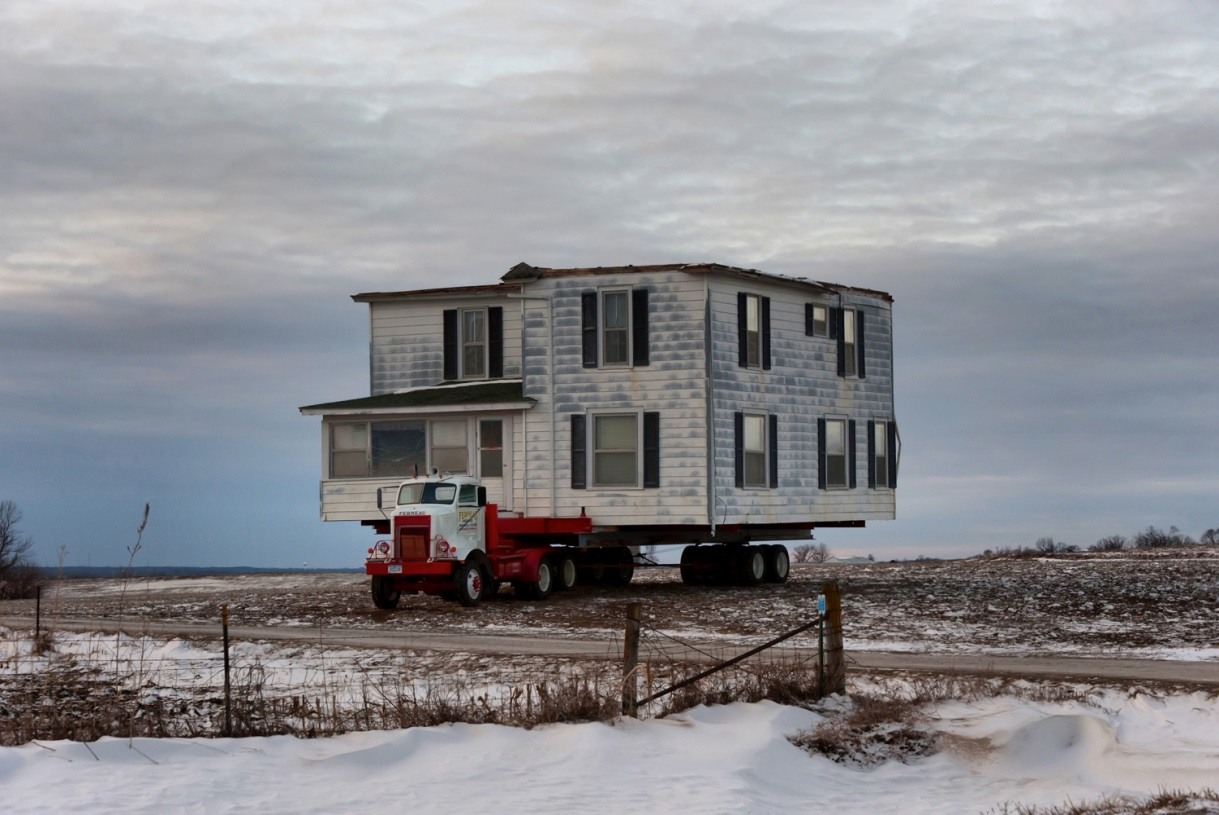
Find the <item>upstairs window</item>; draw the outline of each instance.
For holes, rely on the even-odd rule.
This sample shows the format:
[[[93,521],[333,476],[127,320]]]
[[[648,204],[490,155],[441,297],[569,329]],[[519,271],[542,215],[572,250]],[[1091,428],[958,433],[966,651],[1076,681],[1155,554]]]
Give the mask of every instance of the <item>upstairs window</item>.
[[[467,309],[461,311],[461,362],[461,378],[484,378],[486,374],[486,311],[482,309]]]
[[[489,307],[485,308],[451,309],[443,311],[443,378],[448,381],[467,379],[503,378],[503,307]]]
[[[627,291],[626,290],[602,292],[602,364],[608,366],[630,364],[630,316]]]
[[[829,337],[829,308],[824,305],[807,303],[805,307],[805,336],[824,337]]]
[[[623,288],[584,292],[581,297],[582,365],[586,368],[625,366],[648,366],[650,361],[649,312],[649,294],[646,288],[627,289]]]
[[[838,361],[838,373],[839,377],[865,378],[864,313],[858,309],[846,308],[834,308],[831,316],[834,333],[837,339]]]
[[[771,355],[770,298],[742,292],[738,294],[738,322],[739,366],[745,368],[767,370],[771,369]]]

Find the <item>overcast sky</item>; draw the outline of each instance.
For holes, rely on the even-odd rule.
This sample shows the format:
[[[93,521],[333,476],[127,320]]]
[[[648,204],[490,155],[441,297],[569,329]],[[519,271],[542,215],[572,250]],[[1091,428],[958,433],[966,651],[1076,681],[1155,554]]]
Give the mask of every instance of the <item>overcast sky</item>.
[[[371,532],[318,520],[319,420],[298,415],[297,406],[367,395],[367,307],[350,301],[352,292],[494,282],[517,261],[550,267],[711,261],[886,290],[895,296],[896,400],[904,447],[896,521],[817,534],[837,552],[893,557],[970,554],[1048,536],[1084,547],[1102,536],[1175,525],[1195,538],[1219,521],[1219,6],[1209,0],[1137,2],[664,2],[423,2],[8,0],[0,5],[0,498],[18,502],[42,563],[126,564],[145,501],[152,512],[137,563],[151,565],[360,566]]]

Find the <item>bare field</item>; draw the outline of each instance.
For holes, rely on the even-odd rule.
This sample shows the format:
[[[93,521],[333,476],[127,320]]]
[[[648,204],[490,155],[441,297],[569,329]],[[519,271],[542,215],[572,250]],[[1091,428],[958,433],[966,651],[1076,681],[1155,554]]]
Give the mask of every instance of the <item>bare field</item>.
[[[272,574],[162,579],[60,581],[44,593],[44,613],[66,618],[117,618],[216,623],[225,604],[235,625],[336,628],[445,633],[509,633],[551,638],[598,638],[620,632],[626,602],[641,601],[648,624],[676,636],[727,644],[757,642],[810,621],[815,613],[816,596],[824,580],[837,579],[843,591],[845,637],[848,649],[878,651],[1143,657],[1219,661],[1219,547],[1195,546],[1187,549],[1065,555],[1020,559],[979,559],[840,566],[796,565],[787,584],[745,588],[686,587],[673,568],[638,569],[631,585],[621,588],[581,588],[538,602],[516,600],[507,586],[496,600],[471,609],[426,596],[406,596],[394,612],[379,611],[372,606],[365,577],[354,573]],[[32,601],[0,603],[0,614],[33,615]]]

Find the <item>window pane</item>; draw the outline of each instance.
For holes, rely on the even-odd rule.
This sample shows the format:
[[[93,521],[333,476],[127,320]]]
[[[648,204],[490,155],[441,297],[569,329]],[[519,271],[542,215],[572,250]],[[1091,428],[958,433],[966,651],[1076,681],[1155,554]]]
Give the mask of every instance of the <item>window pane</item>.
[[[604,295],[604,311],[603,324],[606,329],[626,329],[628,324],[627,292],[609,292]]]
[[[432,455],[432,465],[436,467],[443,473],[465,473],[467,469],[467,449],[463,448],[433,448]]]
[[[746,415],[744,419],[745,435],[744,444],[746,451],[765,451],[765,430],[766,422],[764,416]]]
[[[463,343],[470,343],[472,342],[479,343],[483,342],[484,338],[485,322],[485,313],[481,310],[463,311]]]
[[[828,420],[826,423],[826,433],[827,455],[836,455],[841,456],[845,454],[845,422],[838,420]]]
[[[360,424],[340,424],[332,425],[332,450],[365,450],[367,426],[361,422]]]
[[[829,486],[842,487],[846,486],[847,481],[846,472],[846,461],[845,456],[839,455],[827,456],[827,478]]]
[[[747,452],[745,456],[745,486],[768,486],[766,468],[766,457],[765,452]]]
[[[479,427],[481,448],[501,448],[503,445],[503,420],[481,420]]]
[[[413,475],[416,466],[421,474],[426,470],[426,459],[425,455],[426,435],[425,423],[421,421],[404,421],[400,422],[377,422],[372,424],[372,476],[402,476]]]
[[[484,345],[469,345],[464,347],[462,365],[462,373],[464,378],[479,377],[485,375],[484,360]]]
[[[760,298],[755,295],[747,295],[746,300],[746,309],[747,321],[746,330],[755,333],[760,331]]]
[[[466,445],[466,438],[467,424],[465,420],[434,421],[431,423],[432,437],[432,443],[434,447],[441,446],[449,447]]]
[[[362,450],[350,452],[336,452],[332,453],[331,470],[331,478],[363,477],[368,475],[368,464],[365,452]]]
[[[487,478],[497,478],[503,476],[503,451],[500,449],[483,449],[480,455],[480,476]]]
[[[604,341],[604,352],[603,363],[608,364],[622,364],[628,362],[628,336],[624,330],[606,331]]]
[[[828,333],[827,309],[823,306],[813,306],[813,331],[815,336],[826,336]]]
[[[594,480],[597,485],[635,485],[637,476],[636,457],[634,452],[620,452],[608,453],[603,452],[595,454],[595,465]]]
[[[855,312],[851,310],[844,310],[843,315],[843,328],[845,341],[849,344],[854,344],[855,340]]]
[[[594,446],[596,450],[617,449],[625,449],[634,450],[637,445],[637,416],[633,415],[625,416],[595,416],[595,435]]]

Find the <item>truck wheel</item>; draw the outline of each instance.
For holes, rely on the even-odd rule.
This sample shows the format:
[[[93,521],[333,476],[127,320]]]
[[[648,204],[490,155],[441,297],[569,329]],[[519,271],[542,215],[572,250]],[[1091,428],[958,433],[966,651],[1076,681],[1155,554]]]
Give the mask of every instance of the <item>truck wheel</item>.
[[[461,605],[467,607],[475,607],[485,598],[488,588],[485,574],[477,562],[468,561],[458,566],[454,579],[457,598]]]
[[[688,544],[682,552],[680,564],[680,571],[682,582],[686,585],[695,586],[702,585],[706,582],[704,576],[701,554],[696,546]]]
[[[538,564],[537,581],[516,583],[518,593],[525,599],[540,601],[546,599],[551,593],[553,586],[553,569],[548,559],[544,558]]]
[[[569,555],[559,555],[555,560],[556,564],[555,571],[554,589],[560,591],[567,591],[573,589],[577,582],[577,568],[574,559]]]
[[[742,546],[736,561],[737,581],[744,586],[755,586],[761,583],[766,573],[766,560],[762,547],[752,546]]]
[[[773,583],[786,583],[790,572],[790,558],[786,545],[777,544],[768,547],[766,562],[766,581]]]
[[[604,581],[605,585],[622,586],[629,584],[633,577],[634,569],[633,556],[628,548],[622,547],[613,550],[608,558],[609,564],[606,569]]]
[[[398,606],[401,595],[401,591],[393,587],[392,581],[387,576],[375,575],[371,578],[371,593],[374,604],[378,609],[391,610]]]

